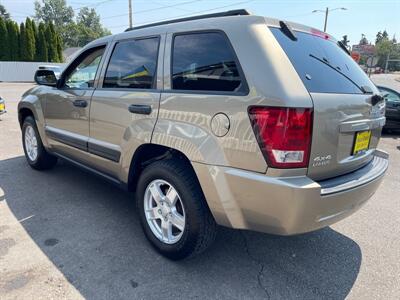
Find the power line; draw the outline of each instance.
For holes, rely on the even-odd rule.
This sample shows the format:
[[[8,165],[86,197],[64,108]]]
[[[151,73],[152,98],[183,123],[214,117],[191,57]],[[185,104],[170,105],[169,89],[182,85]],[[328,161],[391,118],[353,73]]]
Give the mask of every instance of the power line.
[[[187,17],[203,13],[212,11],[214,10],[226,8],[242,4],[244,4],[256,1],[257,0],[246,0],[248,1],[235,2],[237,3],[221,6],[212,8],[212,9],[203,10],[195,12],[190,14],[187,14],[175,16],[170,20],[183,17]],[[136,26],[147,25],[145,24],[155,23],[164,20],[155,20],[153,21],[152,21],[144,23],[136,24]],[[121,25],[119,26],[108,26],[108,28],[115,28],[127,26],[129,25]]]
[[[136,11],[135,13],[144,13],[158,10],[163,9],[175,7],[179,6],[193,3],[203,1],[205,0],[193,0],[191,1],[183,2],[178,4],[168,5],[161,7]],[[104,20],[104,19],[108,19],[125,16],[129,14],[127,13],[123,14],[122,14],[105,17],[101,18]]]
[[[88,3],[79,7],[75,8],[72,9],[75,11],[79,10],[85,7],[97,8],[98,7],[103,4],[108,3],[106,2],[116,1],[114,0],[106,0],[96,3]]]
[[[179,6],[177,6],[176,9],[188,12],[190,13],[194,11],[192,10],[183,8]],[[163,4],[159,2],[153,1],[149,1],[155,4],[160,6],[160,7],[164,8],[168,5]]]
[[[233,4],[221,6],[210,9],[198,11],[190,14],[180,15],[174,17],[174,18],[178,18],[183,17],[190,16],[201,13],[208,12],[218,9],[226,8],[242,4],[244,4],[256,1],[257,0],[248,0],[246,1],[238,2]],[[156,20],[155,22],[157,22]]]
[[[290,18],[299,17],[311,15],[314,13],[310,12],[308,13],[299,14],[295,15],[287,16],[283,17],[283,18],[287,19],[285,18]]]

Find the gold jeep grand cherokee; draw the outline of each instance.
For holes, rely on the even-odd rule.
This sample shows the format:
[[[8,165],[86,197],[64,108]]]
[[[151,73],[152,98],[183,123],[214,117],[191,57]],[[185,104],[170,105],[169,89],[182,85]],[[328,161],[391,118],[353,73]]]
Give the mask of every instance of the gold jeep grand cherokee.
[[[388,155],[377,148],[383,124],[385,104],[378,90],[348,54],[346,48],[328,34],[306,26],[248,14],[244,9],[170,21],[132,28],[123,33],[99,39],[88,44],[66,68],[58,80],[52,70],[38,70],[34,78],[39,85],[26,92],[19,104],[19,115],[26,158],[30,166],[40,170],[53,167],[60,158],[91,171],[134,192],[143,229],[150,243],[162,254],[172,259],[180,259],[199,253],[210,245],[215,237],[216,225],[287,235],[309,232],[341,220],[357,210],[378,188],[388,166]]]

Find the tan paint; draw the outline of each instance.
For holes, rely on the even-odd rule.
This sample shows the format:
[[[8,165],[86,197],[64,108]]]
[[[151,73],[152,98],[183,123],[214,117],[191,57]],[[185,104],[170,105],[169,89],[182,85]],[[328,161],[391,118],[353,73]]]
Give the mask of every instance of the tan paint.
[[[340,142],[329,140],[329,135],[337,135],[336,128],[329,130],[330,112],[348,113],[352,110],[343,110],[328,105],[330,96],[323,95],[315,104],[283,50],[266,25],[277,25],[279,21],[255,16],[237,16],[193,21],[146,28],[127,32],[95,41],[87,45],[82,51],[101,44],[107,44],[95,81],[94,88],[86,90],[59,90],[49,87],[36,88],[25,94],[19,106],[33,110],[42,139],[48,151],[55,151],[115,177],[127,184],[130,164],[137,148],[141,145],[151,143],[166,146],[181,152],[190,160],[198,178],[212,213],[219,224],[236,228],[249,229],[280,234],[292,234],[313,230],[333,223],[357,210],[376,190],[386,169],[382,169],[377,177],[367,184],[327,196],[321,196],[321,186],[307,175],[307,171],[318,179],[318,171],[306,169],[283,170],[268,168],[252,129],[246,109],[252,105],[263,105],[293,107],[309,107],[315,109],[315,125],[327,130],[314,131],[313,141],[318,140],[319,146],[314,143],[311,157],[318,154],[320,149],[331,148],[340,154],[342,145],[351,142],[343,136]],[[249,88],[248,95],[224,95],[192,93],[177,93],[171,89],[170,58],[173,33],[199,30],[221,30],[226,33],[238,57]],[[161,41],[157,69],[156,90],[109,90],[101,89],[106,67],[116,41],[149,36],[159,36]],[[105,148],[122,152],[118,163],[66,145],[45,135],[44,126],[54,127],[73,137],[78,136]],[[229,130],[223,137],[213,133],[210,120],[219,112],[229,117]],[[130,104],[144,104],[152,106],[151,115],[138,115],[128,112]],[[70,104],[76,98],[87,99],[90,105],[83,109],[76,109]],[[374,148],[378,143],[380,126],[374,131],[372,143]],[[308,27],[291,23],[292,28],[308,31]],[[343,102],[354,101],[354,97],[348,96]],[[337,169],[333,169],[326,174],[337,174]],[[375,150],[368,154],[371,160]],[[364,104],[363,110],[369,108]],[[354,168],[360,167],[353,163]]]

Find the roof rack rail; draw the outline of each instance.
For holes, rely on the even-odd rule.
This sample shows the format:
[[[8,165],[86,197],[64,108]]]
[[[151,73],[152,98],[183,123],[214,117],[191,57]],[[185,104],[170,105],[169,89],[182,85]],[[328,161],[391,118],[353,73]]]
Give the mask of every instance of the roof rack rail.
[[[230,10],[228,11],[209,14],[199,15],[191,17],[182,18],[163,21],[139,26],[126,29],[125,32],[144,28],[162,25],[187,21],[203,19],[218,17],[234,16],[245,15],[250,15],[250,11],[249,13],[246,9],[239,9],[235,10]]]

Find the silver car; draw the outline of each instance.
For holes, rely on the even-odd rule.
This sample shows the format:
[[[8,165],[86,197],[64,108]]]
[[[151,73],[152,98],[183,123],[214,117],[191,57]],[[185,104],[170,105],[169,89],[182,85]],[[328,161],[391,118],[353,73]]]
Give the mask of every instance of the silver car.
[[[330,35],[310,27],[249,14],[242,10],[163,22],[130,29],[123,33],[90,42],[64,70],[59,80],[51,70],[39,70],[36,79],[39,85],[25,93],[19,105],[19,115],[26,157],[30,166],[40,170],[53,167],[59,157],[133,191],[143,229],[149,241],[160,253],[172,259],[180,259],[194,255],[206,249],[214,240],[217,224],[233,228],[259,231],[282,235],[290,235],[313,231],[337,222],[359,209],[375,192],[382,180],[388,166],[388,154],[377,149],[382,127],[385,123],[385,104],[376,87],[337,41]]]

